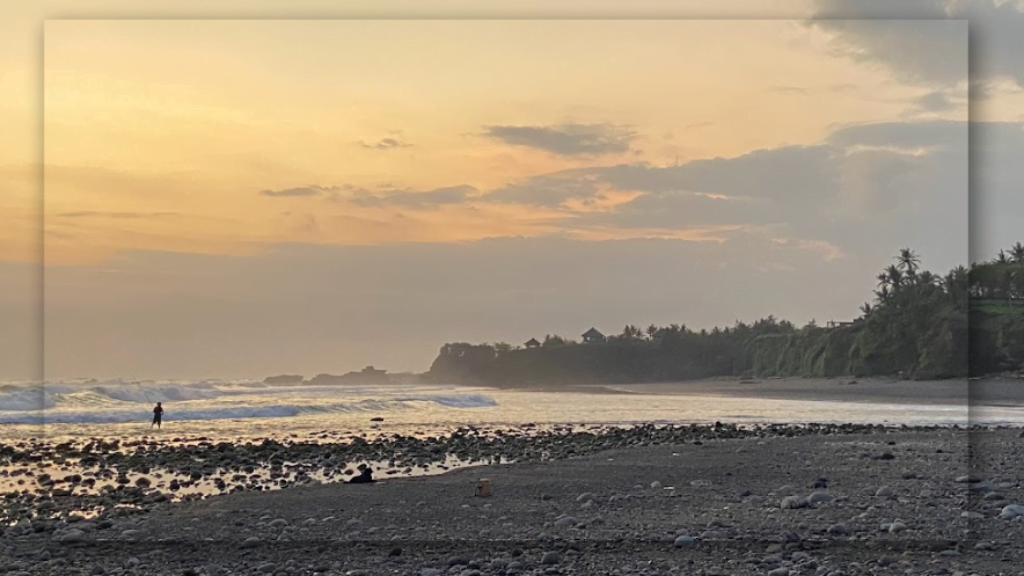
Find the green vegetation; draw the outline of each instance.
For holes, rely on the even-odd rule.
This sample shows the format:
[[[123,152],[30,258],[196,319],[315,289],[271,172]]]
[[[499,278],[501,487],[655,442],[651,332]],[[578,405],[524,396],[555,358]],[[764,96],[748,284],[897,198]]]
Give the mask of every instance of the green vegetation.
[[[1024,247],[1019,243],[992,261],[953,269],[942,277],[921,269],[919,257],[907,247],[879,275],[874,301],[861,306],[862,315],[853,321],[821,327],[812,322],[800,328],[771,316],[749,324],[739,322],[732,327],[695,331],[679,324],[643,329],[628,324],[620,334],[583,343],[550,334],[537,346],[515,347],[505,343],[492,344],[446,343],[425,377],[438,381],[500,385],[506,384],[615,383],[685,380],[718,376],[770,377],[898,376],[917,379],[953,378],[1021,368],[1024,363]]]
[[[1020,369],[1024,366],[1024,245],[1018,242],[1007,251],[1001,250],[995,260],[973,265],[971,271],[970,346],[971,370],[972,375]]]

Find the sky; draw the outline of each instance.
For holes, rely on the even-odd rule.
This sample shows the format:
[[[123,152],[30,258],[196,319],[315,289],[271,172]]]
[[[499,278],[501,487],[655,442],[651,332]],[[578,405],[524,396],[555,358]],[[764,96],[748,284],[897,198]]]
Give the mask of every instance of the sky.
[[[798,323],[851,319],[872,295],[875,275],[906,245],[936,272],[987,257],[1018,240],[1024,180],[1024,63],[1024,7],[1018,2],[795,0],[787,3],[737,2],[716,12],[704,2],[595,3],[584,10],[565,2],[471,5],[467,3],[347,5],[345,11],[324,2],[160,3],[98,2],[87,11],[69,2],[0,5],[3,27],[0,123],[14,128],[0,137],[0,315],[0,378],[258,378],[277,373],[340,373],[370,364],[393,371],[425,371],[444,342],[521,341],[551,333],[575,338],[591,326],[615,334],[626,324],[681,323],[699,330],[772,315]]]

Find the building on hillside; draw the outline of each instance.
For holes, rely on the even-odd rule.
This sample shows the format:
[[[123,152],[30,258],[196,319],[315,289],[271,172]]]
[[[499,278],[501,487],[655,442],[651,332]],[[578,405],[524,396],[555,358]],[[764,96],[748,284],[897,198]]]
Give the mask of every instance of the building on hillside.
[[[605,340],[605,336],[599,331],[592,327],[582,335],[583,341],[587,343],[603,342]]]
[[[852,321],[829,321],[826,325],[827,328],[832,329],[836,328],[853,326],[853,325],[861,323],[863,319],[859,319]]]
[[[537,340],[534,338],[532,338],[523,344],[527,348],[535,348],[541,346],[541,343]]]

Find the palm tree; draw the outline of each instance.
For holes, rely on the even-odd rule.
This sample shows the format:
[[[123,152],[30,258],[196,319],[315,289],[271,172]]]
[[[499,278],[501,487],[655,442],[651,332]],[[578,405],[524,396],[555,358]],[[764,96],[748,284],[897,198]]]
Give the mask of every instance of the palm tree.
[[[859,308],[865,317],[869,315],[873,310],[874,308],[870,305],[872,304],[864,302]]]
[[[951,270],[942,280],[940,285],[949,298],[958,308],[962,308],[967,302],[967,298],[971,289],[968,269],[961,265]]]
[[[883,285],[880,289],[875,291],[876,299],[879,303],[883,303],[888,301],[892,293],[887,285]]]
[[[902,269],[897,265],[891,265],[884,271],[888,278],[888,281],[886,286],[890,287],[895,291],[904,285],[904,275]]]
[[[896,257],[899,269],[909,277],[914,278],[921,262],[919,258],[910,248],[901,248],[899,256]]]
[[[624,327],[623,331],[620,336],[623,340],[640,340],[643,333],[639,328],[634,325],[629,324]]]
[[[1024,244],[1018,241],[1010,249],[1010,254],[1014,263],[1020,264],[1024,263]]]
[[[890,278],[887,272],[882,271],[875,277],[878,281],[878,287],[888,286],[890,282]]]

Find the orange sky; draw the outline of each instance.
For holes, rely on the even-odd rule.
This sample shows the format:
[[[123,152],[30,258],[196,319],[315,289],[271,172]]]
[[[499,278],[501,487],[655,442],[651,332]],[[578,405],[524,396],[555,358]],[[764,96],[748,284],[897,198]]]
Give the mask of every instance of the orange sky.
[[[259,191],[309,186],[424,190],[469,185],[483,193],[533,176],[586,166],[641,162],[663,165],[703,158],[738,156],[754,149],[819,142],[834,126],[896,118],[919,89],[892,83],[886,72],[828,55],[823,34],[787,21],[103,21],[57,20],[45,23],[46,261],[51,264],[95,262],[129,248],[243,254],[273,243],[292,241],[351,244],[403,241],[463,241],[496,236],[545,235],[559,231],[550,210],[515,204],[491,206],[466,203],[413,213],[396,208],[362,207],[343,198],[331,204],[304,198],[261,198]],[[627,150],[589,155],[565,155],[484,136],[486,126],[554,126],[610,124],[632,132]],[[590,239],[661,235],[658,230],[588,230],[573,233]],[[388,137],[399,145],[386,149],[372,147]],[[944,113],[943,117],[963,115],[963,107]],[[7,257],[25,258],[14,246]]]
[[[159,2],[45,0],[0,6],[0,126],[0,313],[16,328],[0,332],[0,376],[45,373],[56,376],[264,376],[266,371],[338,372],[372,363],[391,369],[424,369],[443,341],[524,340],[531,336],[672,320],[703,328],[771,314],[794,321],[846,319],[871,295],[874,274],[900,245],[913,245],[935,271],[966,260],[966,22],[882,20],[900,10],[879,4],[870,10],[832,0],[747,0],[714,4],[701,0],[612,1],[527,0],[505,6],[460,0],[363,2],[242,0]],[[971,107],[972,120],[1005,123],[972,133],[979,167],[971,186],[986,200],[970,206],[986,214],[986,250],[1017,234],[1012,190],[1019,191],[1024,93],[1014,68],[1017,39],[995,35],[1018,20],[992,5],[971,18],[987,63],[988,98]],[[45,210],[46,324],[39,323],[39,225]],[[444,20],[464,16],[648,17],[652,20]],[[836,8],[850,19],[810,26],[804,18]],[[432,16],[440,20],[344,20],[352,16]],[[753,18],[749,20],[671,20],[667,18]]]

